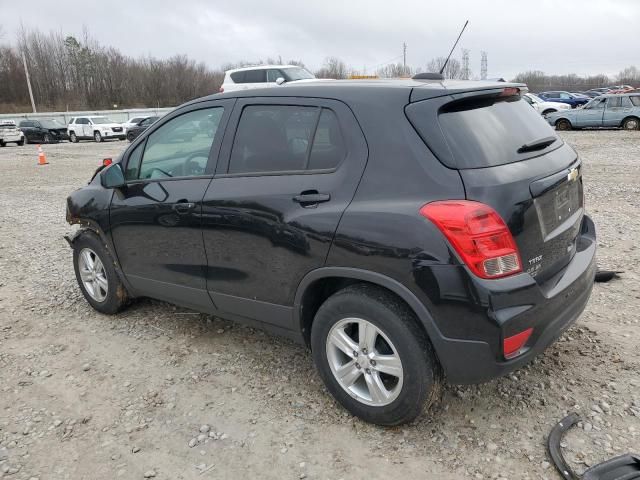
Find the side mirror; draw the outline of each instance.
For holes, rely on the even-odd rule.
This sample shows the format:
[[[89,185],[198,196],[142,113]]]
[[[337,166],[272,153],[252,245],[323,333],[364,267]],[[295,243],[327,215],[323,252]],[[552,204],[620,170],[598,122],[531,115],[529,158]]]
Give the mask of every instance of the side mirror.
[[[276,80],[276,84],[279,85],[281,85],[285,83],[287,81],[282,77],[278,77]]]
[[[126,184],[123,172],[119,163],[115,163],[110,165],[104,169],[100,173],[100,178],[101,184],[104,188],[113,189],[122,187]]]

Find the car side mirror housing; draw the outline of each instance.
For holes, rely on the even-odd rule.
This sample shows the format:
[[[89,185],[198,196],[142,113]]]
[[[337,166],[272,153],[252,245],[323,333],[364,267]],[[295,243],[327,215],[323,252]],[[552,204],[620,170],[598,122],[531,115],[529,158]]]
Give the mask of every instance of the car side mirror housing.
[[[114,163],[103,169],[100,173],[100,180],[101,184],[104,188],[113,189],[124,187],[126,184],[123,172],[121,167],[119,163]]]
[[[276,84],[279,85],[281,85],[285,83],[287,81],[282,77],[278,77],[276,80]]]

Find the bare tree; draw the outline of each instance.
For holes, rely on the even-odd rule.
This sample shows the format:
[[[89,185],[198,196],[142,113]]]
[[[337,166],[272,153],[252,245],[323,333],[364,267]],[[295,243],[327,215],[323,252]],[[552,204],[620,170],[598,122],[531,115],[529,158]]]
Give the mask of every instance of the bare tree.
[[[450,58],[446,65],[445,69],[443,73],[444,77],[448,79],[459,79],[463,78],[463,70],[460,61],[454,58]],[[446,61],[446,57],[438,57],[433,59],[428,63],[427,68],[428,72],[438,73],[442,68]]]
[[[402,63],[398,63],[394,64],[389,64],[382,67],[378,69],[376,73],[378,77],[385,78],[393,78],[410,77],[413,73],[412,68],[408,66],[404,67]]]
[[[346,65],[343,61],[336,57],[327,57],[322,68],[314,73],[318,79],[319,78],[346,79],[348,75],[348,69]]]

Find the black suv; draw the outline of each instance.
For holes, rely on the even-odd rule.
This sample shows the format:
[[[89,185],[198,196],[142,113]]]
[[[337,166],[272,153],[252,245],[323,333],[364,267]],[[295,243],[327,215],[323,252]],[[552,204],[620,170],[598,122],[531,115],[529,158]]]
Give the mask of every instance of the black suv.
[[[89,184],[68,196],[67,221],[83,226],[71,239],[76,277],[86,300],[98,311],[113,314],[135,297],[152,297],[230,319],[261,326],[306,344],[328,389],[351,413],[376,424],[393,425],[412,420],[434,397],[444,376],[451,383],[478,383],[517,369],[540,353],[577,319],[588,301],[595,272],[596,228],[584,211],[581,160],[521,98],[527,87],[517,84],[420,80],[331,81],[214,95],[187,103],[150,126],[112,165],[100,168]]]

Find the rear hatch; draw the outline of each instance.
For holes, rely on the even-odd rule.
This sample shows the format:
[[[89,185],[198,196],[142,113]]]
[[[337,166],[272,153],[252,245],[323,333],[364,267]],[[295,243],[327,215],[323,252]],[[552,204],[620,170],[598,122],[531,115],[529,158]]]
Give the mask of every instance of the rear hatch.
[[[531,274],[540,283],[552,277],[568,264],[576,251],[576,240],[580,231],[583,214],[583,193],[581,163],[573,149],[564,143],[538,113],[519,96],[527,90],[516,85],[454,94],[411,103],[406,108],[407,116],[423,139],[443,164],[459,171],[465,187],[466,199],[481,202],[492,207],[504,219],[519,249],[523,270]]]

